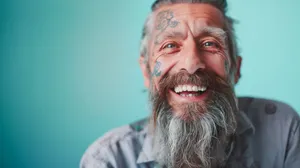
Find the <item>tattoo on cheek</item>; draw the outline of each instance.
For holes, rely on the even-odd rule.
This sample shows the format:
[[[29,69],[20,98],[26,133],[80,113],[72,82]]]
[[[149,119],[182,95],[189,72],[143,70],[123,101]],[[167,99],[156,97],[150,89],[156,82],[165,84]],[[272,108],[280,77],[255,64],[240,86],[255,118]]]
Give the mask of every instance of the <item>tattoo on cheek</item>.
[[[161,75],[161,69],[160,71],[161,66],[161,62],[157,61],[155,63],[154,69],[152,73],[152,77],[153,76],[157,77]]]

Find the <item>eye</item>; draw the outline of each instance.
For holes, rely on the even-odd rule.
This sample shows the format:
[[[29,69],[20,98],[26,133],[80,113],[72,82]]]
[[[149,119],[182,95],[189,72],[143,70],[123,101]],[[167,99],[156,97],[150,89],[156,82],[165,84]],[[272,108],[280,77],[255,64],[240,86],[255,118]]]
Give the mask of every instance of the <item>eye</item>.
[[[167,43],[167,44],[163,46],[163,49],[171,48],[170,49],[174,48],[178,48],[178,45],[175,43]]]
[[[203,43],[203,47],[210,48],[208,47],[218,48],[218,44],[216,42],[208,41]]]

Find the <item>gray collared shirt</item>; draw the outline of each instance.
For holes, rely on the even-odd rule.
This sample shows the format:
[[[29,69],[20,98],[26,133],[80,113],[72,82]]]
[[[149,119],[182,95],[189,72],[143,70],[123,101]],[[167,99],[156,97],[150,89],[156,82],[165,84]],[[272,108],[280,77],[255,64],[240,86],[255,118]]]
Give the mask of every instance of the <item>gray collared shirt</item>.
[[[289,106],[281,102],[270,100],[245,97],[239,99],[239,106],[240,112],[237,117],[238,125],[235,142],[231,151],[226,167],[231,168],[300,168],[300,119],[298,114]],[[138,122],[112,130],[100,138],[89,147],[83,156],[80,164],[80,168],[155,168],[156,164],[152,155],[152,136],[148,132],[148,118]]]

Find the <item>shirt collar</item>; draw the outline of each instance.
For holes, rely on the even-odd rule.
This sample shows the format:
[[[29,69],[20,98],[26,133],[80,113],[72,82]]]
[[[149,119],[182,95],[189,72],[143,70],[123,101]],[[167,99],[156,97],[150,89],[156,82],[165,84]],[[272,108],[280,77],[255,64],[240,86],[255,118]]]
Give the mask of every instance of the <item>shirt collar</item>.
[[[153,136],[150,132],[149,134],[149,124],[147,124],[144,129],[147,130],[147,133],[145,138],[143,144],[141,151],[139,154],[137,161],[137,164],[145,163],[146,162],[150,162],[154,161],[154,158],[152,154],[152,142]]]
[[[145,129],[148,132],[146,136],[140,153],[139,154],[137,161],[137,165],[138,164],[149,162],[153,162],[154,160],[154,158],[152,154],[152,140],[153,136],[150,132],[149,134],[149,123],[146,127],[145,125]],[[237,115],[237,129],[236,131],[237,135],[241,135],[247,131],[249,131],[250,134],[254,134],[255,130],[255,129],[252,123],[245,113],[242,111],[240,111]]]
[[[255,128],[251,121],[245,113],[244,111],[240,111],[237,115],[237,129],[236,131],[237,135],[240,135],[246,132],[247,131],[249,131],[249,133],[254,134],[255,132]]]

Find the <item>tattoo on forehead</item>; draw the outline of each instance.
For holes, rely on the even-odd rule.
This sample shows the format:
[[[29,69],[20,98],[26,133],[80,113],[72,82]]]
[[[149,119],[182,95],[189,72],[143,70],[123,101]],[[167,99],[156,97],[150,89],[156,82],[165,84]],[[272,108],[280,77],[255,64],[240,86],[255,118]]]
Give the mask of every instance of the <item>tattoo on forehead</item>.
[[[157,15],[157,22],[155,26],[155,29],[159,31],[160,32],[156,35],[155,42],[156,46],[158,43],[158,41],[157,40],[160,34],[165,31],[168,27],[174,28],[180,23],[172,18],[174,18],[174,15],[172,11],[170,10],[165,10],[160,12]]]
[[[161,69],[160,71],[161,66],[161,62],[157,61],[155,63],[154,69],[152,73],[152,77],[153,76],[157,77],[161,75]]]

